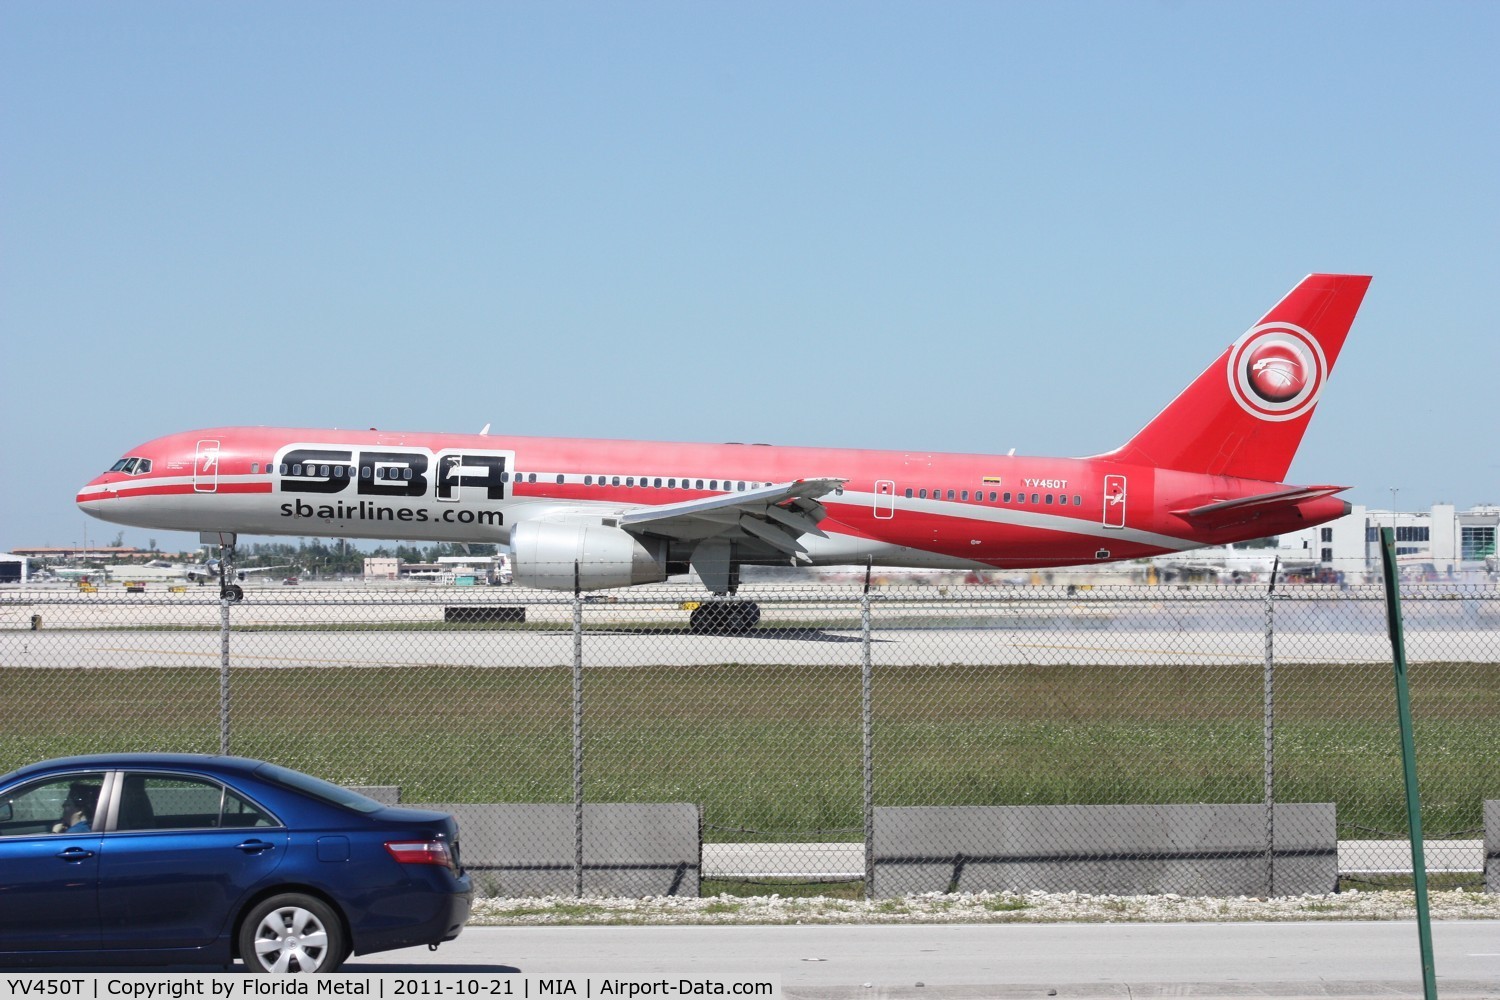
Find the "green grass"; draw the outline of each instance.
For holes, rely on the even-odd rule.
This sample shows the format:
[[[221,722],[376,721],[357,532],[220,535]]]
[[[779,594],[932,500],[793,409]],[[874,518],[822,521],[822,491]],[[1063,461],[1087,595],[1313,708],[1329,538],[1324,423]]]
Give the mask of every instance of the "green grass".
[[[877,805],[935,805],[1261,801],[1263,781],[1260,667],[933,666],[876,669],[872,705]],[[591,801],[688,801],[703,805],[706,840],[859,840],[862,822],[861,685],[858,667],[725,665],[710,667],[597,668],[585,673],[585,795]],[[572,802],[571,675],[567,669],[433,668],[241,669],[232,674],[232,749],[352,784],[398,784],[406,801]],[[192,668],[86,669],[0,669],[0,770],[67,753],[127,749],[217,750],[220,740],[218,671]],[[1341,837],[1405,836],[1404,800],[1389,667],[1363,666],[1283,667],[1277,681],[1277,799],[1338,802]],[[1417,664],[1410,669],[1427,836],[1475,835],[1484,798],[1500,798],[1500,664]]]

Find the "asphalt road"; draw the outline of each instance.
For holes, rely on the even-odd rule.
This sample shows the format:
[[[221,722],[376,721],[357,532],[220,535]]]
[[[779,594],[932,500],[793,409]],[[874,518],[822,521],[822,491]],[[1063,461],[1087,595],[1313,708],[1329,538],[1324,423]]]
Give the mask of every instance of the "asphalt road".
[[[1413,922],[1152,924],[739,926],[713,927],[473,927],[438,951],[408,950],[355,958],[345,968],[352,972],[517,972],[534,975],[596,974],[639,979],[729,977],[750,980],[779,975],[786,998],[923,998],[927,1000],[970,1000],[981,997],[1280,997],[1422,997],[1417,928]],[[1500,998],[1500,922],[1446,921],[1433,925],[1439,993],[1443,998]]]

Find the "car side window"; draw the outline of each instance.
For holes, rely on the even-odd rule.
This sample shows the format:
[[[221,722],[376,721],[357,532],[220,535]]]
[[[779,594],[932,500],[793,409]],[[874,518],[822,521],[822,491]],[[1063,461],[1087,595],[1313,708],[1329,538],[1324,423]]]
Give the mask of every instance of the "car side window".
[[[86,833],[92,828],[103,782],[104,772],[77,772],[63,777],[52,776],[17,788],[0,797],[0,837]]]
[[[120,800],[116,823],[116,831],[240,828],[276,825],[275,820],[257,806],[217,782],[204,778],[183,776],[131,773],[125,775],[120,786]]]

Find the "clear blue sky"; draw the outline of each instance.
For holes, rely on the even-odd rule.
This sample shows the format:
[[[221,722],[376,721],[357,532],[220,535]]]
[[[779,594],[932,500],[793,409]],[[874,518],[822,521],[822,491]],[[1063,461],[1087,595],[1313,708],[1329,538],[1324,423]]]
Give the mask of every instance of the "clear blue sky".
[[[76,510],[75,489],[134,445],[167,432],[229,423],[539,434],[1084,455],[1120,444],[1308,271],[1371,272],[1376,278],[1290,478],[1352,485],[1354,502],[1409,507],[1500,502],[1500,346],[1500,3],[696,3],[8,2],[0,5],[0,342],[5,345],[0,548],[106,540],[117,530]],[[125,529],[126,544],[190,545],[195,537]]]

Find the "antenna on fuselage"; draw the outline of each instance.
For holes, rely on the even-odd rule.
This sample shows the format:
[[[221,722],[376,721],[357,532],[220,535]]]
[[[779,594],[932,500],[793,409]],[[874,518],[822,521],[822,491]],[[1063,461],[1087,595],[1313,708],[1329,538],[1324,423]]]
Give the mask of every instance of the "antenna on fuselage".
[[[486,423],[479,433],[480,436],[487,436],[491,427],[491,423]]]

